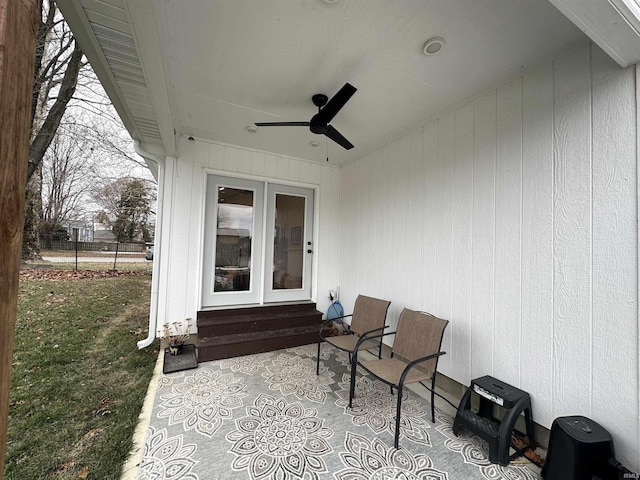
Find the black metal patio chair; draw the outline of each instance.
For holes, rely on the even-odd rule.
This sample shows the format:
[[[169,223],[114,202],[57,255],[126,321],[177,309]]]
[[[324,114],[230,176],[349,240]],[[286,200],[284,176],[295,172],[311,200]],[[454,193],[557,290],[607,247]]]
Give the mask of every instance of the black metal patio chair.
[[[368,336],[377,333],[382,333],[387,326],[385,322],[388,309],[391,302],[368,296],[359,295],[356,300],[352,314],[325,320],[320,328],[317,351],[317,374],[319,374],[319,368],[321,345],[324,341],[340,350],[348,352],[350,362],[354,352],[361,349],[366,350],[378,348],[378,358],[381,358],[382,342],[382,336],[369,341]],[[327,324],[332,321],[343,319],[351,316],[351,322],[348,335],[326,336],[324,334]]]
[[[432,422],[435,423],[434,391],[438,359],[447,352],[441,351],[442,338],[447,325],[450,321],[441,319],[427,313],[414,311],[406,308],[400,314],[397,331],[376,335],[381,338],[386,335],[395,334],[391,358],[377,359],[366,361],[358,361],[358,350],[354,351],[352,359],[349,405],[351,409],[355,393],[356,371],[358,366],[362,368],[386,384],[390,385],[392,395],[394,386],[398,391],[394,446],[398,448],[403,386],[420,381],[431,393],[431,406]],[[421,382],[431,380],[431,389]],[[374,340],[372,335],[369,340]]]

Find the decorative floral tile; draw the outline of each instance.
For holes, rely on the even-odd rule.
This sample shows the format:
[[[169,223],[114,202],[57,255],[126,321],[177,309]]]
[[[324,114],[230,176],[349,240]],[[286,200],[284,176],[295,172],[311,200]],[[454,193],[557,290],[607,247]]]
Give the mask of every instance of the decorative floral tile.
[[[242,378],[235,378],[232,373],[224,374],[218,370],[206,369],[200,369],[192,375],[185,377],[183,383],[175,384],[171,387],[171,393],[163,394],[160,398],[158,418],[169,418],[169,425],[182,424],[185,431],[194,429],[199,433],[211,438],[220,428],[224,420],[232,419],[232,410],[243,405],[242,399],[248,395]]]
[[[332,377],[336,374],[323,366],[320,375],[316,375],[316,362],[309,358],[303,358],[286,354],[281,354],[269,365],[265,367],[267,371],[262,374],[269,386],[269,390],[279,390],[284,396],[293,394],[300,399],[307,399],[313,402],[324,403],[328,393],[332,391],[329,385],[336,383]]]
[[[295,355],[313,358],[315,362],[317,355],[317,344],[310,344],[297,347],[293,347],[286,350],[287,352]],[[328,360],[332,353],[331,349],[323,345],[321,349],[320,356],[320,360]]]
[[[149,427],[148,437],[144,447],[143,457],[140,466],[139,480],[160,480],[164,479],[181,480],[198,480],[198,476],[191,471],[197,462],[194,458],[198,447],[194,444],[186,444],[182,435],[168,436],[166,429],[155,430],[153,427]]]
[[[249,375],[255,374],[258,370],[264,366],[265,362],[269,361],[273,354],[270,352],[260,354],[243,356],[226,359],[220,361],[220,369],[231,369],[232,372],[237,372]]]
[[[290,349],[199,364],[197,370],[178,372],[161,377],[155,400],[155,414],[152,419],[139,476],[142,480],[181,479],[268,480],[322,480],[326,479],[353,480],[472,480],[541,480],[537,474],[523,465],[512,464],[505,467],[489,463],[487,443],[475,436],[463,434],[457,438],[451,431],[453,419],[436,408],[436,428],[430,423],[430,401],[405,388],[400,425],[400,449],[393,448],[397,392],[390,393],[390,386],[358,371],[354,409],[347,408],[350,378],[347,354],[329,346],[322,346],[321,375],[315,373],[317,344]]]
[[[334,474],[338,480],[364,479],[379,480],[399,479],[404,480],[424,479],[435,480],[449,480],[447,473],[434,468],[431,459],[425,454],[413,455],[404,449],[396,449],[387,445],[376,437],[372,439],[353,433],[347,432],[344,444],[345,451],[340,453],[340,457],[345,467]]]
[[[259,479],[263,478],[286,479],[320,479],[319,474],[328,472],[324,457],[334,451],[327,440],[334,434],[331,430],[323,426],[324,420],[318,417],[317,410],[307,409],[299,402],[288,403],[286,399],[261,394],[251,406],[247,407],[247,416],[236,420],[236,429],[226,436],[227,440],[232,443],[231,452],[237,456],[230,467],[235,471],[246,470],[250,478]]]
[[[336,401],[336,405],[344,408],[345,414],[349,415],[353,424],[357,426],[366,425],[376,434],[387,432],[395,437],[395,427],[397,407],[397,389],[392,395],[388,384],[358,374],[356,380],[355,397],[352,403],[352,408],[348,408],[350,381],[350,374],[344,374],[343,379],[340,383],[341,389],[336,392],[340,399]],[[427,419],[427,414],[421,407],[421,402],[416,395],[410,395],[406,388],[403,392],[400,423],[400,438],[404,438],[423,445],[432,446],[428,431],[431,427]]]

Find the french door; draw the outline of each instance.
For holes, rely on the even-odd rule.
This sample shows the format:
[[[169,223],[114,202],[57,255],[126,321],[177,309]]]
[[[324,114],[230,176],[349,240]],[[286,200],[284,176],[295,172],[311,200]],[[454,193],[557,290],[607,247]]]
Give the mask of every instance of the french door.
[[[205,212],[203,283],[202,306],[237,305],[306,300],[311,298],[314,190],[251,180],[209,175],[207,179],[207,200]]]

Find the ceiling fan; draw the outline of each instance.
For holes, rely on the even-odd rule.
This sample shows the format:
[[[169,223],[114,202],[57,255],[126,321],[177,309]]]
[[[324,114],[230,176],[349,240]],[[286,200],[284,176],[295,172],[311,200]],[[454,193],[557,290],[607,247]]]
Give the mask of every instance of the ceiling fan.
[[[312,96],[312,101],[318,108],[318,112],[308,122],[258,122],[254,124],[257,126],[308,126],[312,133],[324,135],[348,150],[354,147],[341,133],[329,124],[336,114],[341,110],[357,89],[348,83],[347,83],[329,100],[325,94],[316,94]]]

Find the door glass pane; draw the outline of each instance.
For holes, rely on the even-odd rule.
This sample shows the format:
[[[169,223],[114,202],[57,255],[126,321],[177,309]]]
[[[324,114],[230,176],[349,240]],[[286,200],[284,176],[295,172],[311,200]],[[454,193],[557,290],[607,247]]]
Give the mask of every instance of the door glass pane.
[[[253,233],[254,201],[254,192],[250,190],[219,186],[217,192],[217,221],[215,261],[215,273],[214,292],[245,291],[250,290],[251,264],[251,253]]]
[[[302,289],[304,240],[305,208],[305,197],[282,194],[276,194],[275,203],[274,252],[273,261],[273,278],[272,289],[276,290],[287,289]]]

